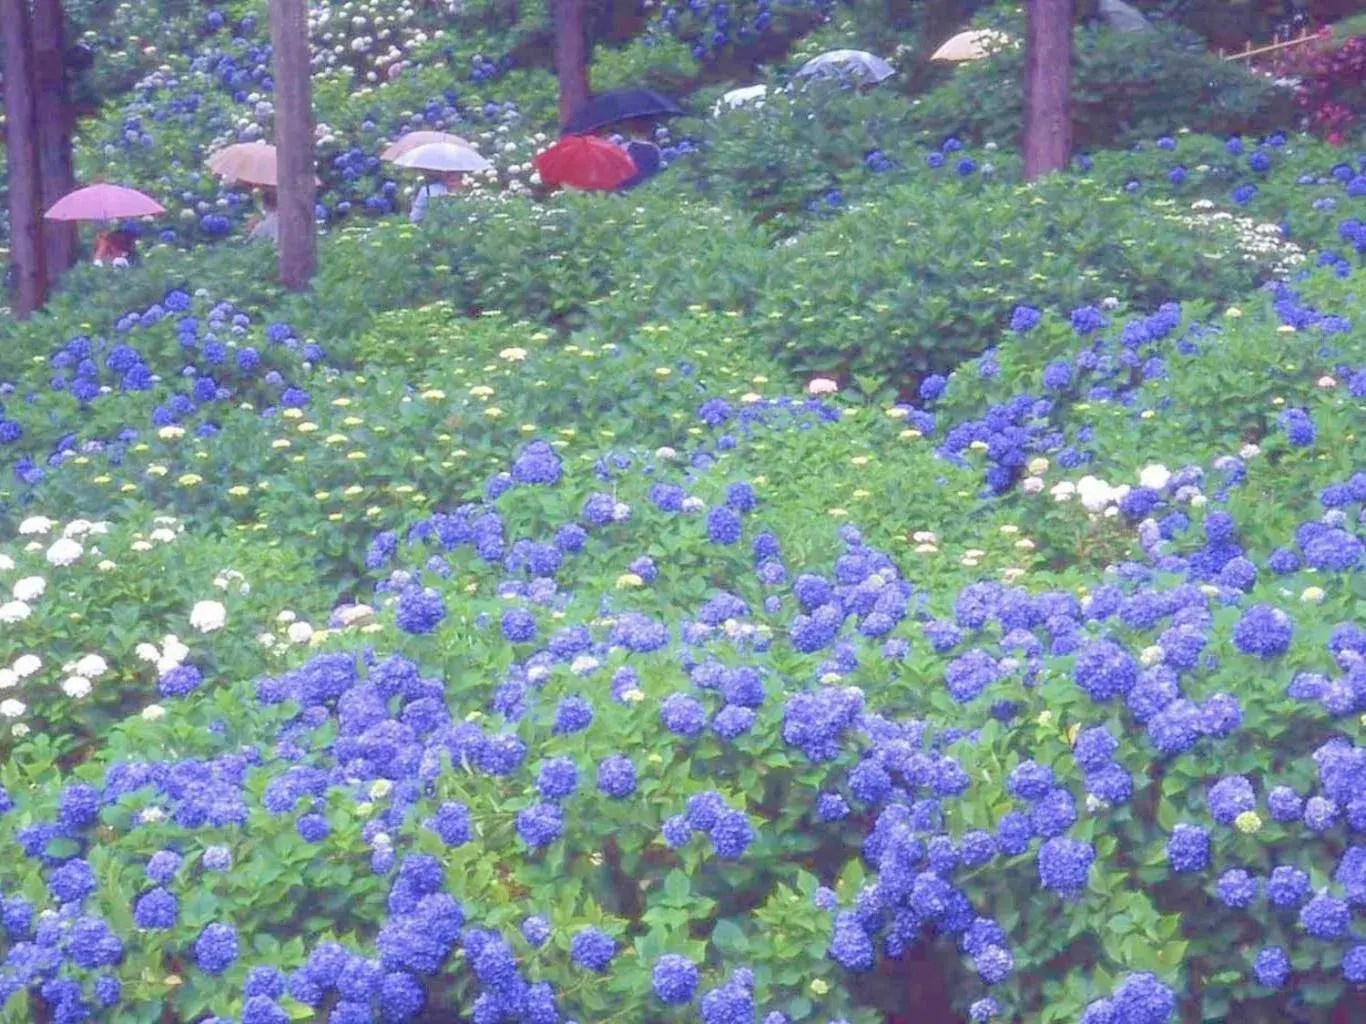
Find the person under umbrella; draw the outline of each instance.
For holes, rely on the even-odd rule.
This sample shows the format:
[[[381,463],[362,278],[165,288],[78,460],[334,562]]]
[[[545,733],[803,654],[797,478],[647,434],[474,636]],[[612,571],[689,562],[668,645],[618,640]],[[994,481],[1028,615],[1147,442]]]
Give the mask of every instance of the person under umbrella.
[[[617,191],[627,181],[637,174],[639,170],[622,147],[596,135],[566,135],[534,157],[533,162],[546,192],[562,186],[587,191]]]
[[[135,259],[136,230],[126,223],[120,228],[111,230],[107,227],[112,221],[164,214],[164,208],[150,197],[136,190],[116,185],[101,183],[74,190],[55,202],[44,214],[44,219],[61,222],[95,222],[101,226],[96,238],[94,264],[102,266],[107,262],[115,266],[126,266]]]
[[[431,199],[447,196],[465,187],[465,178],[463,173],[454,171],[427,173],[425,180],[415,193],[409,216],[411,223],[419,224],[425,219]]]
[[[96,236],[92,261],[94,265],[102,267],[108,264],[114,267],[122,268],[130,266],[136,259],[136,235],[126,228],[121,227],[108,231],[99,231]]]
[[[662,152],[652,138],[654,126],[644,118],[622,123],[624,135],[621,144],[637,169],[635,174],[626,180],[620,187],[624,190],[633,188],[659,173],[663,166]]]
[[[464,186],[466,174],[487,172],[493,168],[489,161],[467,143],[426,143],[402,154],[393,161],[397,167],[423,172],[425,181],[415,194],[409,218],[416,225],[425,219],[432,199],[450,195]]]
[[[273,244],[278,244],[279,236],[279,228],[276,192],[273,188],[262,189],[261,200],[263,215],[253,223],[246,237],[247,242],[267,241]]]

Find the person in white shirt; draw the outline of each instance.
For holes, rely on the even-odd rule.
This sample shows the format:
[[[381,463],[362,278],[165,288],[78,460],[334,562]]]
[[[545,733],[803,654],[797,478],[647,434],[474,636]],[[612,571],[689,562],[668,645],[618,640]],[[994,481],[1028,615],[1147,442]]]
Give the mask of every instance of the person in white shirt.
[[[417,191],[414,197],[410,213],[410,221],[414,224],[419,224],[425,218],[431,199],[449,195],[463,187],[463,175],[456,172],[449,172],[442,175],[432,174]]]
[[[278,245],[279,229],[276,193],[271,188],[262,191],[261,201],[264,212],[263,216],[256,222],[247,235],[247,242],[268,241]]]

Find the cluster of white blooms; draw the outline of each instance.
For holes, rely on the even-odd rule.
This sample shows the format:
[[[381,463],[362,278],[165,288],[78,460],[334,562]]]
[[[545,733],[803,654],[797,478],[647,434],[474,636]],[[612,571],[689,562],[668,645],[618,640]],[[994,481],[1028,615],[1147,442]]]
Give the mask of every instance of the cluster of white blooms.
[[[161,646],[148,642],[144,642],[137,645],[135,652],[138,658],[155,666],[159,675],[167,672],[183,663],[190,654],[190,649],[174,635],[168,634],[163,637]]]
[[[1192,215],[1176,219],[1182,224],[1209,229],[1217,238],[1228,243],[1225,247],[1204,256],[1219,259],[1234,251],[1245,260],[1267,265],[1276,276],[1283,277],[1305,262],[1306,256],[1302,248],[1285,237],[1279,225],[1219,210],[1212,201],[1202,198],[1191,205]]]

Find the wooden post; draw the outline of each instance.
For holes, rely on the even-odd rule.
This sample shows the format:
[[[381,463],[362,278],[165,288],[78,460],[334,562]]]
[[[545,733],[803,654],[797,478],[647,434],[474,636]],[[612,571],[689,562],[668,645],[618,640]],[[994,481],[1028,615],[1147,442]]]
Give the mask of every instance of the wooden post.
[[[14,278],[13,312],[16,318],[25,319],[44,304],[46,296],[46,277],[41,226],[41,197],[35,117],[30,23],[26,0],[0,0],[0,27],[4,35],[6,134],[11,242],[11,261]]]
[[[1026,41],[1024,155],[1025,179],[1031,181],[1049,173],[1066,169],[1071,157],[1071,116],[1072,0],[1026,0]]]
[[[587,46],[583,15],[583,0],[552,0],[555,36],[554,47],[554,63],[559,85],[559,118],[562,129],[573,113],[589,99],[590,91]]]
[[[315,182],[314,129],[311,107],[311,68],[305,0],[271,0],[271,33],[274,56],[275,135],[277,156],[279,243],[279,271],[282,283],[291,290],[306,289],[316,269]]]
[[[73,113],[69,100],[65,69],[65,24],[61,0],[34,0],[32,30],[32,49],[34,61],[34,96],[41,203],[44,210],[75,188],[72,148]],[[53,285],[71,265],[75,254],[76,230],[74,223],[43,221],[42,226],[44,242],[46,281]]]

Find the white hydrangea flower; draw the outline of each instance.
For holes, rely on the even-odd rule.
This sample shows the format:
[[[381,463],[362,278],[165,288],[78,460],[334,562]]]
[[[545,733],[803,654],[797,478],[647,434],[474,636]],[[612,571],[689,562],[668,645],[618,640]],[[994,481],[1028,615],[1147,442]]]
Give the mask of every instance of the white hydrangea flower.
[[[40,671],[43,665],[42,659],[38,656],[33,654],[24,654],[15,660],[12,666],[13,671],[21,679],[29,677]]]
[[[309,623],[301,621],[297,621],[290,624],[287,631],[287,634],[290,641],[296,644],[304,644],[309,642],[315,634],[313,628]]]
[[[839,388],[838,383],[830,378],[821,377],[817,377],[808,382],[807,389],[809,395],[816,397],[838,393]]]
[[[152,704],[143,709],[140,716],[147,721],[157,721],[165,717],[166,711],[160,704]]]
[[[27,706],[22,702],[16,699],[11,698],[0,702],[0,715],[10,719],[16,719],[22,716],[27,710]]]
[[[0,690],[6,690],[11,689],[17,686],[19,682],[19,677],[11,668],[0,668]]]
[[[64,680],[61,684],[62,691],[69,697],[76,699],[81,699],[89,695],[93,690],[92,682],[81,675],[73,675]]]
[[[1143,468],[1139,475],[1140,485],[1146,488],[1160,491],[1166,486],[1170,479],[1172,474],[1166,467],[1160,464],[1151,464]]]
[[[15,564],[12,558],[6,554],[0,553],[0,571],[10,571],[15,568]]]
[[[46,581],[44,577],[38,576],[29,576],[16,581],[12,589],[13,595],[16,600],[27,602],[32,602],[39,598],[46,592]]]
[[[25,519],[21,522],[18,532],[22,535],[39,535],[49,533],[55,524],[54,521],[44,516],[33,516]]]
[[[201,633],[208,633],[222,628],[225,624],[227,615],[225,606],[220,602],[209,600],[204,600],[196,603],[191,612],[190,619],[190,624]]]
[[[94,525],[88,520],[78,518],[67,524],[63,531],[63,536],[69,538],[78,539],[93,531]]]
[[[163,638],[163,647],[156,660],[158,671],[163,673],[183,663],[190,653],[189,648],[173,635],[168,635]]]
[[[12,623],[22,621],[31,615],[31,608],[25,601],[13,600],[0,605],[0,623]]]
[[[106,660],[98,654],[90,653],[81,657],[76,663],[74,667],[76,674],[92,679],[98,678],[106,672],[108,667]]]
[[[1109,484],[1095,476],[1087,475],[1077,482],[1076,491],[1083,505],[1090,513],[1100,513],[1115,500],[1115,489]]]
[[[45,556],[47,561],[54,566],[64,567],[75,563],[84,554],[84,549],[77,541],[64,537],[54,542],[48,549]]]

